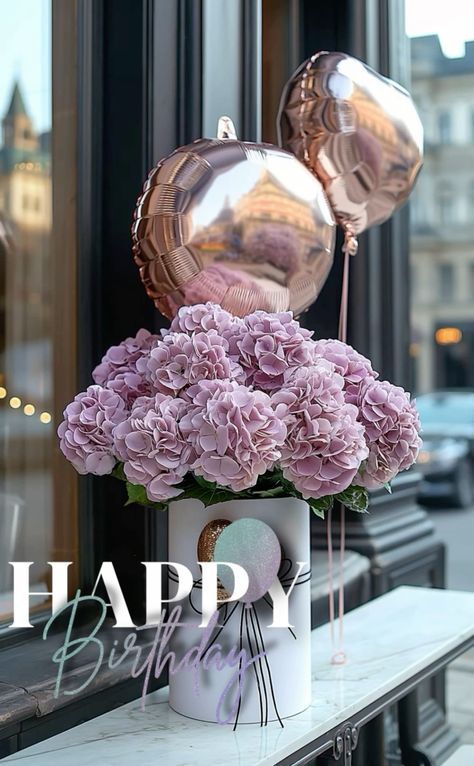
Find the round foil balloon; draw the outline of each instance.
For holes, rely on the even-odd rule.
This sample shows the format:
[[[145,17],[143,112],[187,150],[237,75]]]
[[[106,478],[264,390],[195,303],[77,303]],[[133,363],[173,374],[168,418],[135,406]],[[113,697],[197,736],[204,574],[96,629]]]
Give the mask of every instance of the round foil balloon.
[[[280,143],[308,166],[322,182],[336,217],[349,235],[354,235],[389,218],[396,208],[405,201],[410,193],[422,164],[423,128],[409,93],[396,83],[381,76],[361,62],[343,53],[320,52],[314,55],[300,66],[286,85],[282,96],[278,121]]]
[[[247,572],[249,579],[249,585],[246,595],[241,599],[246,603],[252,603],[263,597],[277,577],[281,562],[281,548],[277,535],[267,524],[257,519],[249,518],[242,518],[232,523],[223,529],[217,539],[215,544],[213,557],[215,562],[224,561],[241,565]],[[220,567],[219,578],[226,590],[232,593],[233,585],[233,575],[229,567]]]
[[[292,154],[272,145],[246,143],[227,137],[203,139],[177,150],[151,171],[137,204],[132,232],[134,257],[148,294],[162,313],[170,319],[180,306],[209,301],[217,302],[233,314],[242,316],[257,309],[275,311],[291,309],[297,315],[313,303],[324,284],[333,262],[335,220],[320,182]],[[233,135],[228,120],[220,136]]]

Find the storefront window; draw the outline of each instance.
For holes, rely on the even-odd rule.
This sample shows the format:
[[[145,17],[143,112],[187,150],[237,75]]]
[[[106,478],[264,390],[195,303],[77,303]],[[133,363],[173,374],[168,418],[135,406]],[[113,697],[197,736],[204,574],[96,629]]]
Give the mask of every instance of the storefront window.
[[[472,253],[474,237],[472,231],[472,206],[473,192],[472,169],[473,151],[472,116],[474,112],[474,40],[469,40],[471,30],[464,27],[461,16],[436,26],[436,13],[428,17],[422,13],[423,3],[407,0],[406,7],[408,31],[411,36],[411,90],[423,116],[426,138],[424,167],[413,196],[417,215],[411,216],[412,310],[412,352],[414,356],[414,379],[411,387],[419,394],[435,391],[446,386],[453,376],[448,364],[456,366],[455,385],[467,388],[474,386],[474,372],[469,360],[474,343],[474,304],[472,300]],[[438,329],[454,328],[455,332],[440,335]]]
[[[31,590],[47,592],[46,563],[51,557],[53,546],[53,493],[52,460],[53,406],[52,221],[51,136],[51,9],[49,0],[0,0],[0,13],[2,20],[2,66],[0,70],[0,115],[2,130],[0,150],[0,497],[0,623],[6,619],[11,609],[12,576],[8,561],[31,561]],[[37,595],[31,602],[38,607],[47,600],[47,596]]]
[[[418,499],[427,508],[431,520],[447,550],[446,585],[457,590],[474,590],[471,543],[474,526],[474,317],[474,237],[473,220],[474,198],[473,173],[474,147],[474,20],[470,3],[459,0],[453,13],[447,14],[443,2],[433,2],[427,14],[427,3],[422,0],[406,0],[407,31],[411,39],[411,92],[422,114],[425,130],[425,153],[424,166],[413,195],[416,216],[410,204],[411,320],[412,391],[416,394],[424,444],[417,466],[421,476]],[[460,670],[453,669],[448,674],[448,708],[450,723],[464,743],[471,741],[452,690],[468,683]]]

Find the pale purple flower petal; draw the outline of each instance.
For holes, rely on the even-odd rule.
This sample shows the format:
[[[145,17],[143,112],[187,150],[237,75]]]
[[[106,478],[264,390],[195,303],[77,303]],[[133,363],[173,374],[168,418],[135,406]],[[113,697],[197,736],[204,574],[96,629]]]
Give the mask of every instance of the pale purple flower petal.
[[[128,338],[118,345],[110,347],[101,362],[94,370],[92,374],[93,380],[98,384],[111,389],[118,393],[130,408],[137,396],[151,395],[152,389],[150,383],[137,368],[138,361],[147,357],[151,348],[158,340],[160,336],[152,335],[148,330],[140,329],[135,337]]]
[[[124,473],[131,483],[145,486],[147,497],[152,501],[163,501],[179,495],[181,490],[177,486],[188,471],[192,453],[191,447],[183,437],[179,425],[179,421],[187,406],[183,400],[158,393],[152,397],[142,397],[136,401],[127,420],[119,425],[114,431],[114,440],[116,453],[124,465]]]
[[[257,311],[245,317],[237,335],[233,337],[233,345],[237,347],[240,354],[240,362],[246,374],[246,383],[269,392],[279,388],[283,384],[285,375],[289,370],[312,364],[314,356],[314,343],[311,339],[312,332],[301,327],[290,312],[285,312],[270,314],[264,311]]]
[[[221,337],[227,338],[235,332],[241,325],[243,320],[232,315],[217,304],[209,302],[207,303],[181,307],[171,323],[169,330],[162,331],[163,337],[170,332],[181,332],[189,334],[202,331],[216,330]]]
[[[304,407],[293,406],[293,419],[288,428],[288,436],[283,448],[280,463],[285,478],[291,481],[304,498],[317,498],[341,492],[351,484],[362,462],[369,455],[364,436],[364,428],[357,421],[357,408],[352,405],[336,402],[341,397],[335,396],[325,403],[323,397],[316,397],[313,403],[306,401]]]
[[[364,427],[369,450],[367,462],[356,479],[356,483],[371,489],[380,487],[389,482],[401,471],[409,468],[415,463],[421,444],[419,415],[407,392],[402,388],[385,381],[367,380],[360,390],[357,402],[359,412],[358,420]]]
[[[254,486],[259,476],[272,468],[280,457],[280,448],[286,436],[286,427],[273,410],[270,397],[262,391],[253,391],[235,381],[225,380],[211,380],[196,383],[192,390],[193,404],[184,415],[181,421],[182,432],[189,440],[196,453],[196,459],[192,467],[195,474],[237,492]]]
[[[222,379],[244,380],[244,373],[240,365],[231,358],[228,352],[229,348],[227,341],[213,328],[205,332],[195,332],[190,336],[185,333],[169,333],[155,345],[146,361],[142,360],[139,365],[155,390],[163,393],[186,398],[186,392],[189,387],[203,380]]]
[[[329,339],[324,339],[315,341],[314,348],[316,359],[322,358],[328,360],[334,365],[336,372],[340,374],[344,379],[344,385],[346,402],[355,404],[360,388],[366,380],[372,380],[378,377],[378,373],[374,372],[370,360],[365,357],[354,349],[349,345],[341,341]]]
[[[92,473],[98,475],[110,474],[117,460],[114,448],[113,429],[127,418],[127,408],[121,397],[113,391],[98,385],[92,385],[84,392],[77,395],[72,403],[68,405],[64,411],[64,420],[57,429],[60,440],[60,448],[65,456],[80,474]]]

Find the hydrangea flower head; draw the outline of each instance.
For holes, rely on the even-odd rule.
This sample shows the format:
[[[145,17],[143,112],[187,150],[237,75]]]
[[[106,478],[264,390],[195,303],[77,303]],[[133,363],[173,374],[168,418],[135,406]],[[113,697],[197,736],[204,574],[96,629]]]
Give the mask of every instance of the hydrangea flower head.
[[[314,348],[316,358],[321,358],[330,362],[334,365],[336,372],[344,378],[344,386],[346,394],[346,401],[355,404],[360,388],[366,380],[373,380],[379,376],[373,369],[370,361],[365,357],[354,349],[349,345],[341,341],[328,339],[324,339],[315,341]]]
[[[321,410],[336,412],[345,403],[344,392],[344,379],[336,372],[333,364],[321,358],[311,366],[291,369],[284,376],[282,387],[272,394],[272,402],[278,415],[284,419],[289,427],[293,419],[299,415],[311,405],[320,405]]]
[[[92,385],[84,392],[77,395],[64,411],[64,420],[58,428],[58,435],[60,439],[60,448],[65,456],[80,474],[89,473],[99,475],[110,474],[116,462],[116,454],[114,448],[113,432],[115,427],[126,419],[128,414],[126,406],[122,399],[116,392],[98,385]]]
[[[419,415],[408,394],[401,388],[386,381],[368,380],[361,389],[358,400],[358,420],[364,427],[369,450],[367,462],[358,479],[358,483],[368,488],[378,488],[391,481],[399,472],[412,466],[416,460],[421,444]]]
[[[157,343],[151,351],[146,361],[142,360],[141,364],[144,368],[144,372],[155,390],[165,394],[186,397],[187,388],[203,380],[221,379],[244,380],[244,374],[240,365],[232,359],[228,352],[229,347],[227,342],[214,328],[206,332],[194,332],[191,336],[184,333],[170,333]]]
[[[180,399],[158,393],[152,397],[141,397],[134,403],[129,417],[114,430],[114,440],[116,453],[123,462],[125,476],[131,483],[144,486],[150,501],[162,501],[177,496],[180,492],[177,486],[188,471],[192,450],[180,431],[179,421],[186,408],[186,403]]]
[[[137,332],[136,336],[128,338],[118,345],[110,347],[99,365],[93,370],[92,377],[95,383],[115,391],[119,394],[129,407],[138,396],[151,394],[152,390],[149,382],[137,368],[137,363],[142,359],[147,357],[151,348],[158,341],[158,336],[152,334],[144,328]]]
[[[208,303],[181,307],[172,321],[170,327],[169,331],[164,331],[163,334],[170,332],[181,332],[191,334],[195,332],[203,331],[216,330],[219,335],[225,338],[234,332],[242,323],[241,319],[232,315],[218,304],[207,302]]]
[[[264,311],[257,311],[246,317],[235,342],[240,354],[240,362],[246,373],[247,383],[266,391],[272,391],[280,387],[288,371],[312,364],[314,354],[314,342],[310,340],[312,333],[304,328],[294,319],[291,312],[283,312],[271,314]]]
[[[270,397],[262,391],[253,391],[235,381],[224,380],[200,381],[193,389],[193,404],[182,418],[181,425],[182,432],[189,440],[196,454],[196,460],[192,467],[193,471],[207,480],[232,489],[237,492],[254,486],[259,476],[273,467],[280,456],[280,448],[286,436],[286,427],[273,410]]]

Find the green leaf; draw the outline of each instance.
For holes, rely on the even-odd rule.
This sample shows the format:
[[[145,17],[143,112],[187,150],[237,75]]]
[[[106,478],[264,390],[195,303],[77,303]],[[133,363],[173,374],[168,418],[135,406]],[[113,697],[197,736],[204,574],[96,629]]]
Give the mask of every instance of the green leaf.
[[[217,485],[214,483],[208,482],[204,477],[197,475],[193,475],[194,482],[198,484],[200,486],[204,488],[209,490],[215,488]]]
[[[317,499],[311,498],[307,499],[308,504],[314,513],[318,516],[323,519],[325,518],[325,513],[332,509],[333,503],[333,496],[326,496]]]
[[[389,494],[392,494],[392,490],[390,482],[385,482],[383,486]]]
[[[124,471],[123,467],[123,463],[119,462],[118,461],[115,465],[113,470],[111,474],[113,477],[123,481],[127,481]]]
[[[136,485],[127,481],[126,486],[128,498],[126,505],[137,504],[147,507],[151,507],[161,511],[167,509],[167,503],[153,502],[148,499],[145,488],[141,485]]]
[[[277,486],[272,488],[258,491],[254,492],[253,495],[255,497],[266,498],[277,497],[281,497],[285,496],[285,490],[281,487]]]
[[[145,504],[150,503],[147,497],[145,488],[141,485],[136,485],[131,483],[127,481],[126,486],[128,499],[126,504],[138,503],[139,504]]]
[[[357,486],[351,486],[334,497],[348,509],[356,512],[363,513],[368,512],[369,499],[367,490],[365,488]]]

